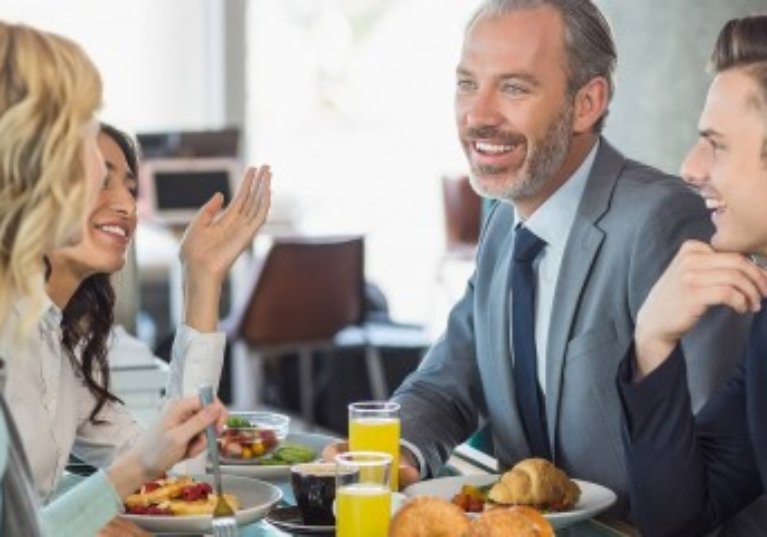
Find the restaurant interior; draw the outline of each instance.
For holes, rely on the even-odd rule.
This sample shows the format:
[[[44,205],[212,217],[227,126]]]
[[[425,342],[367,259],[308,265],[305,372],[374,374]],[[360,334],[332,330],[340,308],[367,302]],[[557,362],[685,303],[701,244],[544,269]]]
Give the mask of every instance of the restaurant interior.
[[[467,164],[456,136],[453,115],[454,78],[465,22],[479,1],[389,0],[132,0],[131,4],[92,0],[2,0],[2,17],[66,35],[78,41],[93,59],[104,79],[104,101],[99,117],[136,135],[142,149],[138,230],[125,268],[116,276],[118,331],[125,343],[111,358],[113,389],[142,420],[150,420],[163,396],[172,342],[182,315],[182,287],[178,248],[184,230],[202,204],[217,190],[230,199],[245,165],[270,163],[273,173],[271,213],[250,249],[238,259],[226,281],[220,308],[221,329],[227,336],[225,362],[218,395],[231,411],[270,411],[290,416],[290,431],[345,438],[350,402],[387,400],[444,330],[450,308],[459,300],[471,275],[486,203],[469,187]],[[711,44],[724,21],[764,7],[764,0],[705,0],[647,1],[594,0],[610,20],[618,45],[617,87],[604,135],[630,156],[673,174],[696,135],[694,127],[710,80],[704,69]],[[474,442],[458,447],[446,472],[458,475],[497,473],[494,459]],[[624,523],[595,522],[558,535],[635,535],[637,531]],[[255,524],[241,529],[241,535],[287,535]]]

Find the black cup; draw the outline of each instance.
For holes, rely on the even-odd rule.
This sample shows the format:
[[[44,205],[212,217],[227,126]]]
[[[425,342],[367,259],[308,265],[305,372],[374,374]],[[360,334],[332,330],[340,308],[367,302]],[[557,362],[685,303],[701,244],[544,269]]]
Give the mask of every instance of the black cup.
[[[304,524],[309,525],[318,525],[331,526],[335,524],[335,517],[333,513],[333,503],[335,499],[336,484],[335,477],[335,463],[304,463],[295,465],[291,469],[291,485],[299,509],[302,515]]]

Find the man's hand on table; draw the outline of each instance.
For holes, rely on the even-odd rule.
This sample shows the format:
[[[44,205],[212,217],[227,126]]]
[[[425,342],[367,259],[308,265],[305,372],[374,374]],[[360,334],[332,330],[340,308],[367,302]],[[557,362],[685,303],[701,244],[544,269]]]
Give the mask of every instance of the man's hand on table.
[[[420,472],[413,456],[407,448],[401,447],[400,452],[399,477],[399,482],[400,490],[419,481],[420,479]],[[332,443],[325,447],[322,453],[322,459],[329,462],[333,462],[336,455],[349,451],[348,441],[343,440]]]

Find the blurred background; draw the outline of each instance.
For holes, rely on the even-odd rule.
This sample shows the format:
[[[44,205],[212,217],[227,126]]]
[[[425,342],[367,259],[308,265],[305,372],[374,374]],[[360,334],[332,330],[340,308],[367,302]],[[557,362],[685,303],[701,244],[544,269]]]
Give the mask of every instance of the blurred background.
[[[232,156],[238,163],[271,163],[275,175],[273,209],[264,236],[286,234],[359,234],[365,236],[364,273],[388,319],[422,327],[427,342],[442,330],[449,306],[459,297],[471,268],[470,256],[454,256],[461,261],[446,263],[446,232],[442,178],[466,174],[465,161],[455,135],[452,104],[454,77],[465,22],[478,0],[135,0],[2,0],[2,18],[62,33],[82,44],[102,71],[106,90],[102,118],[161,145],[188,132],[235,131],[236,139]],[[619,50],[617,88],[605,135],[626,154],[673,173],[696,135],[695,126],[709,80],[704,68],[715,37],[725,20],[765,9],[764,0],[642,0],[596,0],[612,23]],[[148,215],[138,232],[134,263],[117,283],[141,291],[127,294],[124,324],[159,354],[164,354],[178,314],[178,296],[173,286],[178,232]],[[227,315],[239,288],[233,279],[221,314]],[[250,269],[247,264],[238,268],[245,275]]]

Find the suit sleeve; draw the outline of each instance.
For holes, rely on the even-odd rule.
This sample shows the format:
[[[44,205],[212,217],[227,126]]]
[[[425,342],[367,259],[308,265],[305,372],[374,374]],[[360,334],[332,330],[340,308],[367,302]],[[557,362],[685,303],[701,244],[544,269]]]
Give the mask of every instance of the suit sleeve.
[[[445,331],[429,350],[417,370],[406,378],[392,398],[402,405],[401,423],[402,427],[401,435],[403,440],[415,447],[425,462],[426,468],[421,468],[421,475],[434,476],[444,464],[455,447],[470,437],[478,428],[479,416],[487,410],[477,361],[474,311],[476,271],[467,283],[464,295],[451,311]],[[491,223],[501,205],[493,201],[482,224],[476,264],[482,263],[482,253],[487,247],[487,237]]]
[[[473,281],[472,277],[461,301],[451,310],[446,331],[430,349],[416,372],[409,376],[392,398],[402,404],[402,438],[416,446],[421,452],[431,475],[435,475],[447,459],[453,448],[468,438],[477,428],[480,409],[483,401],[476,357],[473,324]]]
[[[685,536],[701,535],[714,528],[756,497],[761,491],[760,479],[748,433],[744,380],[745,376],[744,360],[740,361],[734,376],[720,391],[715,394],[697,415],[693,416],[687,384],[687,368],[682,347],[678,346],[666,361],[641,382],[631,383],[634,348],[630,349],[619,369],[618,384],[624,416],[623,438],[628,468],[633,515],[644,536]]]

